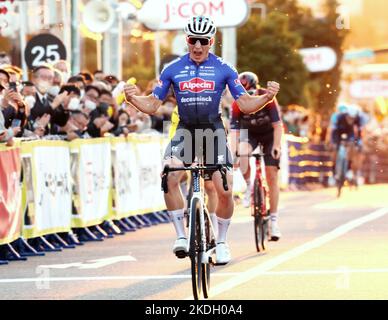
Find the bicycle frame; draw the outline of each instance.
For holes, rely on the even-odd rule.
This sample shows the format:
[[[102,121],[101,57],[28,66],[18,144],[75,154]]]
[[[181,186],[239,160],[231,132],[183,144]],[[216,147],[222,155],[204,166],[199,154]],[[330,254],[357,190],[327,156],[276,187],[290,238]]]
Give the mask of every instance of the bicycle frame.
[[[193,193],[188,207],[191,208],[193,203],[194,199],[198,199],[200,203],[200,219],[201,239],[199,251],[203,252],[202,259],[201,263],[206,264],[212,263],[211,257],[215,252],[215,246],[210,249],[211,250],[206,250],[207,242],[205,230],[205,216],[206,214],[208,219],[210,230],[210,239],[214,240],[216,237],[213,225],[208,212],[204,210],[205,206],[204,199],[204,194],[201,188],[201,181],[200,179],[201,175],[199,170],[192,171],[192,175]],[[188,236],[190,240],[191,234],[191,227],[192,219],[189,219],[189,234]],[[189,218],[191,213],[189,209],[188,211]]]

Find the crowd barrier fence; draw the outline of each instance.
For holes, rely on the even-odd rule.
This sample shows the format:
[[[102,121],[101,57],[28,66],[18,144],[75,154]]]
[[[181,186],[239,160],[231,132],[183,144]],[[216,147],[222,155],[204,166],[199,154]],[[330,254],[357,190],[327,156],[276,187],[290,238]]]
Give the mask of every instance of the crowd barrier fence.
[[[98,225],[106,221],[125,219],[155,213],[162,222],[169,222],[160,185],[160,173],[162,169],[162,156],[168,140],[162,136],[150,135],[129,135],[129,137],[88,139],[78,139],[71,142],[61,141],[42,140],[23,142],[17,141],[12,148],[0,144],[0,245],[9,244],[18,239],[31,239],[58,233],[66,233],[75,228],[83,228]],[[286,135],[283,141],[283,155],[281,159],[281,185],[284,189],[290,184],[302,186],[307,183],[327,183],[327,179],[331,176],[333,163],[331,157],[324,144],[314,144],[303,138]]]

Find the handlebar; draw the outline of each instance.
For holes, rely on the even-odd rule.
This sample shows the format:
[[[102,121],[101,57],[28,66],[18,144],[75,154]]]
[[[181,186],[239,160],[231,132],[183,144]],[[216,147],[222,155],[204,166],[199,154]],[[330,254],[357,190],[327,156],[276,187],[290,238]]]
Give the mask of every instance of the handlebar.
[[[223,185],[224,190],[227,191],[229,190],[227,182],[226,173],[226,169],[225,165],[219,164],[216,165],[204,166],[177,167],[171,167],[167,165],[164,167],[162,177],[162,184],[161,182],[163,192],[168,194],[168,175],[170,172],[183,171],[193,171],[198,172],[201,170],[212,170],[219,171],[221,174]]]

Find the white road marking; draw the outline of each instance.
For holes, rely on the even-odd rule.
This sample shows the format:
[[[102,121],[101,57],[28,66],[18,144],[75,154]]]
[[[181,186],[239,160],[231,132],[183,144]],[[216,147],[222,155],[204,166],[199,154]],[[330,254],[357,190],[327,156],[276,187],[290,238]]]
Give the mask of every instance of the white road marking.
[[[191,274],[185,274],[183,275],[149,275],[127,276],[115,276],[77,277],[43,277],[11,279],[0,279],[0,283],[13,283],[40,282],[60,282],[83,281],[103,281],[126,280],[164,280],[187,279],[191,279]],[[211,277],[229,277],[238,275],[240,273],[214,273]]]
[[[168,280],[191,279],[191,274],[186,274],[184,275],[149,275],[127,276],[119,276],[81,277],[53,277],[41,278],[43,277],[30,278],[0,279],[0,283],[14,283],[43,282],[59,282],[94,281],[111,281],[134,280]],[[382,273],[388,273],[388,268],[357,269],[337,268],[338,269],[316,270],[299,270],[269,271],[260,273],[256,276],[293,276],[316,275],[323,275],[352,274]],[[213,273],[211,278],[218,277],[218,278],[225,277],[232,277],[245,273],[243,272],[231,272],[229,273]]]
[[[388,213],[388,208],[382,208],[367,215],[350,221],[338,227],[332,231],[311,241],[288,251],[274,258],[248,270],[223,283],[216,286],[211,289],[211,296],[213,297],[245,283],[266,272],[278,266],[311,250],[319,247],[335,239],[360,226],[366,223],[382,217]],[[191,296],[185,299],[188,300],[192,300]]]
[[[128,262],[138,261],[134,257],[130,255],[125,255],[127,256],[117,256],[99,259],[93,260],[88,260],[89,263],[79,262],[70,263],[64,264],[42,265],[38,266],[38,268],[45,269],[66,269],[70,268],[87,269],[96,269],[100,268],[117,263],[122,262]]]

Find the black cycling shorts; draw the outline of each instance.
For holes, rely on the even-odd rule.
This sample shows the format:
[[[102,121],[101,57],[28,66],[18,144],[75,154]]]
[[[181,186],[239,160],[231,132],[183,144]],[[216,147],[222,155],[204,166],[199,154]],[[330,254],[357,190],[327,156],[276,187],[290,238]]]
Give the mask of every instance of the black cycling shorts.
[[[274,134],[273,132],[266,134],[262,135],[255,133],[253,133],[248,130],[240,130],[240,142],[248,142],[251,146],[254,151],[260,143],[263,147],[264,159],[265,166],[271,166],[276,167],[280,170],[280,160],[273,158],[271,152],[273,147],[274,139]]]
[[[203,159],[202,163],[205,165],[211,165],[224,164],[230,171],[233,166],[231,153],[227,141],[226,131],[221,120],[210,124],[208,123],[204,124],[188,125],[180,122],[177,128],[174,136],[167,147],[164,155],[164,159],[176,158],[183,162],[184,166],[190,166],[198,156],[198,159]],[[205,170],[205,180],[210,180],[215,170]]]

